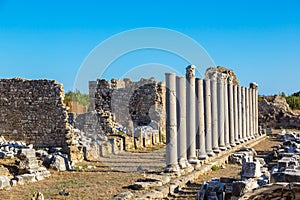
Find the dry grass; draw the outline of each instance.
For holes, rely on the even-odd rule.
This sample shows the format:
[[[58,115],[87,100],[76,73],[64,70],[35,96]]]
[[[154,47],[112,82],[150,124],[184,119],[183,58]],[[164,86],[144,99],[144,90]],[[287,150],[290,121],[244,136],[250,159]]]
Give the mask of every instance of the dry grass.
[[[81,163],[82,166],[89,164],[96,166],[96,169],[84,169],[84,171],[66,172],[61,172],[51,171],[51,177],[48,178],[42,181],[22,186],[17,186],[5,191],[5,190],[0,191],[1,199],[12,199],[19,200],[30,199],[35,192],[40,192],[44,194],[45,199],[112,199],[115,195],[128,190],[122,186],[127,186],[132,183],[139,178],[142,178],[140,174],[136,172],[132,173],[128,173],[120,172],[113,171],[108,168],[103,166],[101,162],[89,163]],[[71,194],[68,196],[63,196],[59,195],[59,192],[64,189]]]

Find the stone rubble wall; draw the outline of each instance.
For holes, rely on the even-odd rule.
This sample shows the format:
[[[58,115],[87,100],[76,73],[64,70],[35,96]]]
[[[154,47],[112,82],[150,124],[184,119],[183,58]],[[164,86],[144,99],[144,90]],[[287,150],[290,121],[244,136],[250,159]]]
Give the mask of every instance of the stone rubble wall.
[[[67,110],[63,103],[64,95],[64,90],[62,85],[53,80],[27,80],[19,78],[12,79],[0,79],[0,135],[5,137],[6,140],[24,141],[28,144],[32,144],[36,147],[64,147],[68,145],[66,141],[66,134],[68,134]]]
[[[161,82],[156,81],[154,78],[146,79],[142,79],[138,82],[134,82],[127,78],[122,80],[112,79],[110,82],[103,79],[99,79],[96,81],[90,81],[89,85],[91,104],[90,102],[89,114],[79,115],[76,119],[76,127],[85,132],[92,133],[90,132],[101,133],[107,135],[117,132],[116,127],[116,122],[126,128],[127,134],[132,135],[134,132],[134,128],[145,125],[153,126],[153,129],[160,130],[161,134],[165,134],[165,85]]]

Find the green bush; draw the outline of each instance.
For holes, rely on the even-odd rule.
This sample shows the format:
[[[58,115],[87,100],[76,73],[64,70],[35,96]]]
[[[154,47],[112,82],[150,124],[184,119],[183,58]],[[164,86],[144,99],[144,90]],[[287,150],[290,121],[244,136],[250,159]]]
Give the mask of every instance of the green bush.
[[[211,168],[212,171],[216,171],[220,169],[219,166],[215,165],[214,164]]]

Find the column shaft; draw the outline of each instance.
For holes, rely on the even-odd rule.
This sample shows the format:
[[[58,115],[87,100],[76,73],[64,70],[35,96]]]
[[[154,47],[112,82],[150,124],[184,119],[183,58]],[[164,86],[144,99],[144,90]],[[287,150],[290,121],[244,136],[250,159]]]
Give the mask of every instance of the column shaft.
[[[202,160],[207,158],[206,150],[205,137],[205,131],[204,108],[204,104],[203,85],[203,79],[197,78],[196,81],[196,91],[197,103],[197,107],[196,114],[198,135],[199,141],[198,140],[199,146],[199,152],[198,159],[200,159]]]
[[[185,77],[181,76],[177,76],[176,79],[176,85],[177,105],[177,130],[178,130],[177,134],[178,138],[177,142],[178,146],[178,161],[179,165],[181,168],[185,168],[188,166],[187,157],[186,136],[186,94],[185,81]]]
[[[250,137],[250,108],[249,103],[250,105],[249,94],[249,88],[245,87],[246,91],[246,96],[245,94],[246,98],[246,123],[247,127],[246,132],[247,138],[248,140],[252,139]]]
[[[234,127],[234,105],[233,90],[232,77],[230,77],[230,79],[228,83],[229,93],[228,91],[229,99],[229,124],[230,140],[230,145],[233,146],[237,146],[235,145],[235,141],[234,138],[235,140]]]
[[[218,123],[219,141],[219,146],[221,150],[226,150],[225,141],[225,121],[224,112],[225,110],[224,105],[225,107],[224,100],[224,80],[226,75],[222,73],[220,73],[218,74],[217,85],[217,89],[218,95],[217,93],[218,99]]]
[[[219,153],[220,151],[218,144],[219,144],[218,125],[218,109],[217,84],[217,72],[212,72],[208,75],[210,75],[211,83],[211,97],[212,105],[211,109],[212,119],[212,145],[214,153]]]
[[[244,139],[243,134],[243,130],[242,125],[243,121],[242,116],[242,90],[241,86],[238,86],[238,117],[239,135],[240,143],[243,143],[244,142],[243,137]]]
[[[229,122],[229,101],[228,97],[229,99],[228,92],[229,88],[228,87],[227,80],[228,76],[224,82],[224,110],[225,118],[224,116],[225,122],[225,128],[224,126],[225,134],[224,132],[225,138],[225,144],[227,149],[230,149],[231,148],[230,143],[230,139]]]
[[[191,65],[186,68],[187,72],[186,73],[186,80],[187,102],[186,106],[187,108],[187,119],[186,117],[187,123],[187,135],[188,161],[193,164],[197,163],[196,150],[196,107],[195,86],[195,74],[194,70],[195,70],[194,66]]]
[[[205,79],[204,81],[205,91],[204,96],[205,94],[205,128],[206,146],[206,152],[208,156],[213,156],[214,154],[212,148],[212,137],[211,120],[211,96],[210,81],[209,79]]]
[[[235,144],[240,144],[239,137],[239,132],[238,115],[238,96],[237,85],[233,85],[233,89],[234,101],[234,132],[235,140]]]
[[[166,158],[166,166],[167,164],[165,171],[170,172],[174,172],[178,171],[177,154],[177,138],[176,107],[176,77],[175,73],[168,73],[164,76],[166,76],[166,112],[167,116],[166,121],[166,133],[167,137]]]

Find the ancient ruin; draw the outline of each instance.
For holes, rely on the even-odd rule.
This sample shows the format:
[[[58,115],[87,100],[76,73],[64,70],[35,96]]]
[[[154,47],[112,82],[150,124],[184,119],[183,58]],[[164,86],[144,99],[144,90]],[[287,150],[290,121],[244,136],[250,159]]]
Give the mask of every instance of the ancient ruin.
[[[166,74],[166,93],[167,129],[167,140],[166,171],[171,172],[179,171],[178,166],[186,168],[185,160],[187,157],[189,163],[197,166],[201,160],[219,153],[246,141],[251,140],[259,136],[258,127],[258,87],[256,83],[251,83],[249,88],[236,85],[238,82],[235,76],[226,71],[218,72],[218,68],[209,68],[206,73],[205,81],[195,78],[195,67],[191,65],[186,68],[186,92],[183,88],[183,79],[180,77],[176,78],[176,74],[172,73]],[[182,130],[181,126],[186,127],[186,133]],[[186,134],[186,141],[184,136],[181,135]],[[183,97],[186,96],[186,103]],[[186,122],[184,119],[186,114]]]

